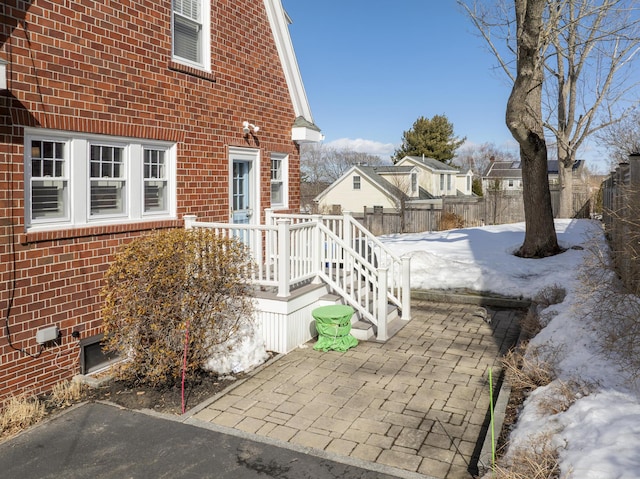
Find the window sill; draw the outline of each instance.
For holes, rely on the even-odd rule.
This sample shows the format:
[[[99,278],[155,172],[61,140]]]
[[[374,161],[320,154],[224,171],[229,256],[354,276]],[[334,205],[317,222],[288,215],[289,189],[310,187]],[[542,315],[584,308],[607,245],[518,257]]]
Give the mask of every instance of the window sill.
[[[217,81],[213,73],[209,72],[190,66],[182,64],[173,60],[169,62],[168,66],[169,70],[171,70],[183,73],[200,78],[213,82]]]
[[[84,237],[108,235],[162,229],[184,227],[184,221],[176,219],[169,219],[165,220],[159,220],[142,222],[102,225],[83,225],[80,227],[71,227],[63,229],[31,231],[21,234],[19,239],[21,244],[25,244],[79,238]]]

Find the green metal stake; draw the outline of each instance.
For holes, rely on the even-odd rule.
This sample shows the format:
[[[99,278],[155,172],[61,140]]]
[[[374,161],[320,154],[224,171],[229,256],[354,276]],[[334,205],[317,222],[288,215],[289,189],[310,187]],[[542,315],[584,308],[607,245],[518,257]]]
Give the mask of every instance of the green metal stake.
[[[490,398],[490,421],[491,435],[492,457],[492,469],[495,474],[496,452],[495,436],[494,415],[493,392],[492,369],[490,366],[489,371],[489,376]]]

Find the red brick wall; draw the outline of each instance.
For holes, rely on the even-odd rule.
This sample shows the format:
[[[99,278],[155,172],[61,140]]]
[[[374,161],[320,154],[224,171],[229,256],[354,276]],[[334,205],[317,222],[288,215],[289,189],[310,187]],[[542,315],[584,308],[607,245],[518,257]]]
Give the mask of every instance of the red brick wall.
[[[0,339],[0,402],[12,394],[46,392],[55,382],[79,373],[79,346],[70,334],[77,329],[83,338],[100,332],[100,292],[103,274],[117,246],[153,228],[180,227],[183,214],[194,214],[206,221],[228,220],[228,146],[244,146],[261,149],[262,206],[269,205],[269,153],[276,152],[289,153],[289,201],[292,212],[299,209],[299,152],[290,138],[295,115],[262,1],[217,0],[211,4],[211,75],[171,62],[170,1],[130,0],[90,0],[57,2],[48,0],[3,0],[0,36],[0,59],[8,60],[9,92],[0,92],[0,301],[2,328]],[[161,222],[25,234],[24,217],[23,131],[25,126],[177,142],[177,176],[178,220]],[[44,349],[37,359],[11,348],[5,331],[8,319],[13,346],[37,356],[36,329],[56,323],[62,330],[61,346]],[[242,133],[244,119],[261,127],[255,139]]]

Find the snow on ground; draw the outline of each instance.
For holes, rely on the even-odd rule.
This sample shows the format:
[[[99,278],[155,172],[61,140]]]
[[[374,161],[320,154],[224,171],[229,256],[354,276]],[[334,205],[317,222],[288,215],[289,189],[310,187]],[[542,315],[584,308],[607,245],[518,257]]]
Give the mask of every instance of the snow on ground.
[[[547,287],[561,286],[568,291],[564,301],[540,312],[541,318],[549,324],[530,342],[530,347],[540,347],[554,362],[559,377],[547,386],[537,389],[526,401],[517,426],[510,436],[511,447],[530,447],[538,434],[551,433],[554,445],[560,446],[561,475],[578,479],[640,478],[640,395],[626,372],[602,353],[603,323],[597,324],[591,313],[598,307],[598,291],[588,289],[581,275],[594,250],[608,251],[600,223],[589,220],[556,220],[556,230],[560,246],[568,249],[564,253],[545,259],[521,259],[512,254],[524,241],[524,223],[438,232],[384,236],[379,238],[397,254],[411,256],[412,289],[454,289],[461,288],[516,297],[533,298]],[[550,399],[557,400],[558,386],[574,381],[586,385],[584,394],[566,411],[554,415],[539,406]]]

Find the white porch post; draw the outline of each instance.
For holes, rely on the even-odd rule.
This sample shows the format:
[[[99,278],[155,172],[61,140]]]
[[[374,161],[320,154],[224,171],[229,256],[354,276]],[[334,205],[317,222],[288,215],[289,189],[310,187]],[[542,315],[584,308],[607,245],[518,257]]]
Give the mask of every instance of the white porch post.
[[[290,227],[290,220],[287,219],[277,220],[278,232],[278,290],[277,297],[290,297],[290,287],[289,283],[290,277],[290,262],[291,250]]]
[[[322,220],[322,215],[312,215],[312,221],[316,221],[316,227],[315,227],[311,246],[312,262],[314,268],[317,273],[312,282],[318,284],[322,283],[319,273],[323,270],[322,257],[323,248],[322,239],[322,233],[319,226]]]
[[[402,313],[401,320],[411,320],[411,315],[410,308],[411,310],[410,268],[410,257],[408,256],[401,257],[402,265],[402,296],[401,300],[402,304]]]
[[[195,221],[196,223],[197,216],[195,215],[184,215],[183,217],[185,225],[185,229],[192,229],[194,226]]]
[[[377,340],[385,341],[388,339],[387,326],[387,300],[388,278],[388,268],[378,268],[378,286],[377,324]]]
[[[265,209],[265,225],[267,225],[269,226],[273,224],[272,215],[273,217],[273,210],[272,208],[269,208]]]
[[[344,242],[351,248],[355,247],[354,246],[352,238],[353,234],[352,233],[353,229],[352,226],[353,219],[352,212],[346,210],[343,214],[343,227],[342,225],[343,230],[342,234]]]

